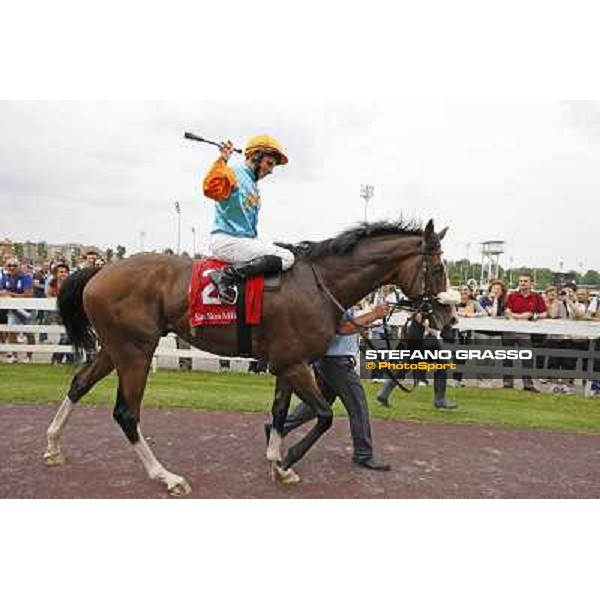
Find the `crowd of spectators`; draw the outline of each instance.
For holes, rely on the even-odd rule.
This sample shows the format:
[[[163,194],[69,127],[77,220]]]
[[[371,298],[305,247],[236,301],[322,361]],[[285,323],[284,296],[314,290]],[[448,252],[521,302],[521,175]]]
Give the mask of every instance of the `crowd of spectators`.
[[[499,279],[491,282],[486,293],[478,295],[471,291],[468,302],[476,304],[475,308],[459,310],[459,314],[464,317],[477,316],[481,314],[476,307],[478,303],[487,315],[522,320],[552,319],[575,320],[600,320],[598,297],[591,298],[589,290],[579,289],[573,281],[560,287],[550,286],[543,293],[533,292],[531,275],[525,273],[520,276],[518,289],[507,294],[507,285]],[[551,349],[576,350],[588,350],[590,341],[585,339],[578,339],[566,334],[539,335],[519,334],[512,333],[503,335],[503,343],[513,345],[537,348],[543,347]],[[539,356],[535,366],[539,369],[545,366],[549,369],[567,371],[576,369],[576,357],[549,356],[545,363],[544,356]],[[551,384],[553,393],[573,393],[573,378],[554,377],[542,381]],[[530,377],[523,377],[524,390],[538,392]],[[504,387],[514,387],[512,377],[504,376]],[[523,366],[527,369],[534,366],[528,360]],[[587,370],[587,362],[584,358],[582,368]]]
[[[462,318],[500,317],[505,319],[534,321],[540,319],[585,320],[600,320],[600,294],[592,297],[588,289],[581,289],[573,282],[560,287],[551,286],[543,292],[534,292],[531,277],[528,273],[522,273],[519,278],[517,290],[510,290],[505,282],[499,279],[492,280],[486,290],[478,290],[476,286],[459,285],[460,302],[456,307],[457,315]],[[569,335],[550,335],[511,333],[495,336],[506,346],[574,350],[589,350],[590,340],[575,338]],[[553,393],[573,393],[573,379],[568,377],[568,371],[576,369],[576,359],[572,357],[550,356],[546,358],[540,350],[535,366],[539,369],[565,370],[565,377],[546,378],[541,382],[550,384]],[[460,343],[488,343],[493,336],[488,332],[479,334],[475,322],[471,331],[461,333]],[[399,293],[392,287],[387,287],[367,298],[364,303],[365,308],[384,298],[389,302],[393,302],[393,295]],[[522,389],[535,393],[539,391],[531,377],[524,376]],[[456,372],[451,383],[454,387],[463,387],[462,374]],[[514,387],[513,377],[505,374],[502,385],[506,388]],[[375,338],[381,337],[383,329],[381,325],[370,334]],[[523,368],[533,368],[533,361],[524,361]],[[512,367],[511,361],[505,361],[504,367]],[[583,360],[583,370],[587,370],[587,360]]]
[[[59,258],[36,265],[28,261],[9,256],[5,258],[0,270],[0,297],[30,298],[51,298],[57,296],[64,281],[69,275],[71,268],[65,259]],[[24,326],[33,325],[50,325],[59,324],[59,317],[56,311],[13,309],[0,309],[0,324]],[[26,343],[31,345],[48,342],[48,333],[37,334],[32,333],[4,332],[0,331],[0,343],[18,344]],[[77,268],[103,265],[103,260],[97,249],[89,248],[83,252],[82,259]],[[16,352],[9,352],[4,355],[5,362],[30,362],[32,358],[31,352],[22,357]],[[59,364],[63,362],[72,362],[73,356],[68,353],[54,353],[51,360],[52,364]],[[58,343],[62,345],[71,345],[66,335],[62,334]]]
[[[588,289],[579,289],[575,282],[568,283],[561,287],[549,286],[543,294],[532,290],[532,277],[526,273],[520,276],[518,289],[509,292],[506,283],[498,279],[491,281],[487,290],[479,294],[476,288],[465,286],[458,287],[461,294],[461,302],[457,307],[459,315],[464,317],[477,316],[503,316],[516,319],[535,319],[539,318],[600,320],[600,310],[599,295],[592,297]]]

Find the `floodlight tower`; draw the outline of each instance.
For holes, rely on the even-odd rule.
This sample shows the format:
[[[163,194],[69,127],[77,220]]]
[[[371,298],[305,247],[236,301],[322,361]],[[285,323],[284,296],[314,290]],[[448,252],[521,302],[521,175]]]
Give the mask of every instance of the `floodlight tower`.
[[[176,250],[176,254],[180,256],[181,250],[181,209],[179,201],[175,201],[174,206],[177,217],[177,227]]]
[[[363,184],[361,185],[360,196],[364,200],[365,204],[364,214],[364,218],[365,224],[367,221],[367,212],[368,204],[374,194],[374,185]]]

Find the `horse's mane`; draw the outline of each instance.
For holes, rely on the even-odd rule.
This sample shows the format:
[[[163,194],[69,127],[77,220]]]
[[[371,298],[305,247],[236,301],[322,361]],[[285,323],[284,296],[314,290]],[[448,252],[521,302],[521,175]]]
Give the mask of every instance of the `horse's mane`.
[[[353,250],[360,241],[365,239],[391,235],[402,235],[406,236],[423,234],[420,223],[413,220],[406,221],[401,218],[397,221],[383,221],[372,223],[363,223],[356,227],[348,229],[335,237],[318,242],[304,241],[297,244],[289,244],[277,242],[276,245],[290,250],[296,258],[318,259],[328,256],[346,254]]]

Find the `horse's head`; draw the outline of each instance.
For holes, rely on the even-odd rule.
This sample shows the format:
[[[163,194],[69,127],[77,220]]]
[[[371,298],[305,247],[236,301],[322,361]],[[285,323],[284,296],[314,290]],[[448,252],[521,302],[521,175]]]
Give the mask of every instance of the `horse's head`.
[[[441,243],[448,230],[447,226],[437,234],[434,229],[433,220],[429,220],[423,233],[419,250],[406,260],[402,261],[398,274],[398,282],[407,297],[414,302],[415,308],[420,311],[429,314],[432,327],[439,329],[452,324],[455,320],[454,313],[454,306],[457,301],[453,292],[449,290],[449,281],[447,273],[442,257],[442,248]]]

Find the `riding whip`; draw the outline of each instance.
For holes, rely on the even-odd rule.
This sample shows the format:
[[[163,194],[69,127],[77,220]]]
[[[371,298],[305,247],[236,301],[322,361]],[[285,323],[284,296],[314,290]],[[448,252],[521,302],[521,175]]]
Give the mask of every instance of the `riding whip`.
[[[223,144],[213,141],[209,140],[195,134],[188,132],[184,132],[184,138],[187,139],[212,145],[221,148]],[[233,151],[239,154],[241,154],[244,152],[240,149],[234,147]]]

